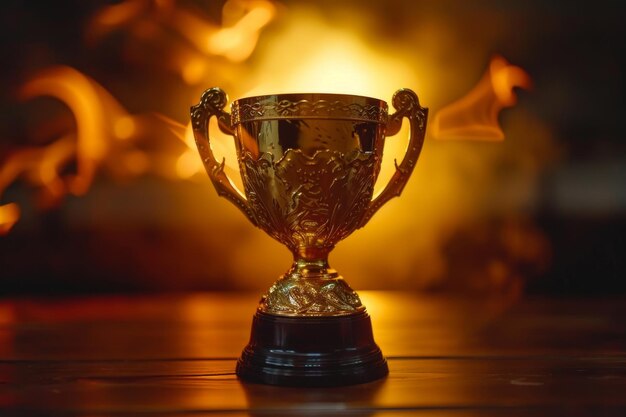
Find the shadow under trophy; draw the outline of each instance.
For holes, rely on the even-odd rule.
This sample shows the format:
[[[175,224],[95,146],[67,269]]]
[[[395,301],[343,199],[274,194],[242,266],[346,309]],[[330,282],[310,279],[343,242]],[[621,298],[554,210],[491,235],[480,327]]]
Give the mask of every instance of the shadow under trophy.
[[[236,205],[252,223],[289,248],[295,258],[292,267],[273,284],[262,298],[253,319],[250,340],[237,364],[236,373],[243,380],[278,385],[303,386],[327,386],[363,383],[383,377],[388,373],[387,363],[373,337],[371,321],[358,295],[328,263],[328,254],[338,242],[366,224],[372,216],[385,202],[401,193],[416,163],[423,144],[428,110],[420,106],[417,95],[412,90],[402,89],[394,94],[392,103],[397,112],[389,115],[386,101],[361,96],[338,94],[281,94],[243,98],[232,102],[230,115],[223,110],[228,100],[224,90],[212,88],[203,93],[199,104],[191,108],[192,125],[197,146],[206,170],[218,193]],[[404,117],[409,120],[411,133],[406,153],[391,179],[379,195],[373,198],[374,185],[380,170],[385,137],[395,135],[400,129]],[[245,195],[236,189],[224,172],[224,163],[216,160],[210,146],[208,127],[212,116],[217,118],[219,129],[234,137]]]

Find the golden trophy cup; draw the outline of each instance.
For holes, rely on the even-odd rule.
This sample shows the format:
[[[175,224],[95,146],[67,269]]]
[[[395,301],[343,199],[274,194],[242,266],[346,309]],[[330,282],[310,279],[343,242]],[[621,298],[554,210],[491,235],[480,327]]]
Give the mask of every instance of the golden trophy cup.
[[[389,115],[386,101],[361,96],[337,94],[281,94],[243,98],[232,102],[230,115],[223,110],[228,100],[224,90],[212,88],[203,93],[199,104],[191,108],[191,120],[197,146],[206,170],[218,193],[236,205],[252,223],[289,248],[295,258],[292,267],[273,284],[262,298],[253,319],[250,341],[238,362],[236,372],[241,379],[268,384],[302,386],[326,386],[362,383],[383,377],[388,373],[387,363],[374,340],[370,318],[358,295],[328,263],[328,254],[338,242],[365,225],[376,211],[391,198],[400,195],[416,163],[423,144],[428,110],[420,106],[417,95],[412,90],[402,89],[394,94],[392,103],[397,112]],[[235,188],[223,170],[225,164],[216,160],[210,146],[208,127],[212,116],[217,118],[219,129],[234,137],[245,195]],[[404,117],[410,122],[410,136],[406,154],[382,192],[373,198],[374,186],[380,170],[385,138],[399,132]]]

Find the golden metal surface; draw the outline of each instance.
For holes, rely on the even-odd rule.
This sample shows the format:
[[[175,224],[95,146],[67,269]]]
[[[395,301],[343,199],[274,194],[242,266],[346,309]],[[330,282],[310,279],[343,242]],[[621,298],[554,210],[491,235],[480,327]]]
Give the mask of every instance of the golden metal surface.
[[[263,312],[280,315],[301,316],[347,315],[356,313],[364,309],[358,296],[338,274],[328,266],[327,256],[337,243],[365,224],[385,202],[401,193],[416,163],[423,143],[428,109],[421,108],[416,94],[410,90],[398,90],[391,101],[397,111],[388,117],[385,101],[360,96],[333,94],[288,94],[251,97],[238,100],[232,104],[232,116],[223,110],[228,98],[220,88],[211,88],[203,94],[200,103],[191,109],[192,124],[197,145],[207,172],[219,194],[234,203],[252,223],[289,248],[294,257],[293,267],[276,282],[262,299],[259,308]],[[380,194],[372,200],[374,186],[380,170],[385,136],[397,133],[405,116],[410,121],[411,133],[406,154],[390,181]],[[211,150],[207,123],[214,115],[221,130],[234,136],[245,196],[235,189],[223,170],[224,162],[217,162]]]

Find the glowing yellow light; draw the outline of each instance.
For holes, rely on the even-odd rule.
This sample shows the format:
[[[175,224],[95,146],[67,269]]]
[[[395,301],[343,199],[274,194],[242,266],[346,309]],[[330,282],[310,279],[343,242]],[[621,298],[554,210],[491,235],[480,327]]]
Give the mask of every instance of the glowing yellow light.
[[[313,18],[302,17],[294,18],[294,25],[286,28],[282,34],[273,41],[272,48],[263,55],[256,69],[255,87],[245,95],[282,93],[305,92],[344,93],[371,96],[388,100],[393,92],[403,85],[409,85],[416,81],[412,69],[403,61],[373,49],[364,43],[354,34],[345,30],[339,30]],[[310,42],[313,35],[317,41]]]

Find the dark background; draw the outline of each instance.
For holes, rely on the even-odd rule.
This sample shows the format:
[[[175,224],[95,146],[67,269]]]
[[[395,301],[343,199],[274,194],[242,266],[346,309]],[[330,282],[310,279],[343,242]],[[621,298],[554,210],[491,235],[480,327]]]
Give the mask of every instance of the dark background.
[[[433,18],[446,22],[454,33],[463,35],[470,50],[489,33],[498,34],[480,51],[501,54],[530,73],[534,85],[532,91],[519,93],[519,105],[549,127],[559,157],[542,168],[537,180],[537,193],[533,205],[522,211],[546,237],[551,247],[547,265],[515,264],[528,293],[571,294],[610,294],[625,291],[626,161],[624,134],[625,15],[620,2],[481,1],[471,2],[429,2],[392,0],[383,2],[343,2],[341,17],[349,6],[374,17],[370,37],[403,45],[403,34],[413,26]],[[1,197],[0,204],[18,200],[23,208],[22,218],[8,235],[0,237],[0,295],[49,294],[246,288],[230,276],[234,273],[211,256],[211,248],[220,246],[220,237],[186,219],[177,220],[175,200],[198,206],[196,212],[210,212],[214,199],[205,195],[208,182],[196,185],[147,176],[119,183],[99,174],[91,192],[81,197],[68,196],[58,205],[39,211],[33,189],[21,180],[11,184]],[[34,72],[55,64],[70,65],[97,80],[132,112],[160,112],[182,122],[186,120],[188,103],[199,96],[200,87],[191,88],[162,70],[148,69],[140,61],[124,55],[124,36],[112,35],[96,47],[86,46],[84,36],[86,21],[110,1],[71,1],[39,2],[2,1],[0,9],[0,163],[19,147],[48,144],[51,138],[38,134],[37,125],[65,112],[63,108],[50,100],[18,101],[17,90]],[[453,266],[447,281],[419,289],[471,291],[467,285],[453,283],[481,257],[499,251],[496,237],[501,218],[496,215],[453,232],[443,251]],[[208,19],[219,24],[222,2],[180,2],[202,11]],[[308,2],[330,20],[339,18],[332,1]],[[87,210],[104,203],[116,219],[114,223]],[[62,117],[57,130],[72,129],[72,121]],[[219,232],[243,237],[247,230],[231,229]],[[451,88],[451,101],[463,90]],[[384,279],[372,288],[388,288]],[[501,114],[505,122],[515,109]],[[282,1],[287,14],[292,1]]]

